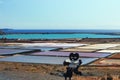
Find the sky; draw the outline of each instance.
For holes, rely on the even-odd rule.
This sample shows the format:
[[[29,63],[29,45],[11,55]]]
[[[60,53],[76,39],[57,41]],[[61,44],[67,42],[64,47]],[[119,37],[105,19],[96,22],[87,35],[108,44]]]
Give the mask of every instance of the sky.
[[[4,28],[21,29],[120,29],[120,0],[0,0],[0,28]]]

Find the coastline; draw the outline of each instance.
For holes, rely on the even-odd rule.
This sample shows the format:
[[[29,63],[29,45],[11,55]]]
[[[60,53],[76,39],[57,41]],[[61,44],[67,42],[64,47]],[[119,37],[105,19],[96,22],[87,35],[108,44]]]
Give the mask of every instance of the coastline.
[[[28,43],[38,43],[36,42],[40,43],[44,42],[42,43],[47,42],[57,42],[55,43],[59,42],[63,43],[61,42],[66,43],[119,43],[120,42],[120,38],[83,38],[79,39],[81,38],[75,39],[77,38],[73,38],[71,39],[0,39],[0,43],[5,43],[3,42],[8,43],[25,43],[23,42]]]

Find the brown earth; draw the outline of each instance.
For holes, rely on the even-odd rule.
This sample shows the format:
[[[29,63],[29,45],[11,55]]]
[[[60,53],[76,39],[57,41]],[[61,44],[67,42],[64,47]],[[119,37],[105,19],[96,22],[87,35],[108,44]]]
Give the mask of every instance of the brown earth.
[[[24,63],[8,62],[0,62],[0,80],[64,80],[64,76],[63,75],[66,69],[66,67],[62,65],[52,65],[40,64]],[[120,67],[113,67],[115,66],[109,67],[102,67],[86,66],[82,66],[78,69],[82,72],[82,76],[79,76],[74,74],[73,78],[71,79],[74,80],[105,80],[105,78],[110,77],[114,78],[114,80],[120,80]]]
[[[119,59],[120,59],[120,53],[116,53],[118,54],[114,54],[108,58]]]
[[[120,38],[93,38],[95,39],[91,38],[84,38],[82,39],[38,39],[28,40],[24,40],[10,39],[5,39],[7,40],[0,39],[0,42],[3,43],[4,42],[5,43],[9,42],[8,43],[12,42],[13,44],[13,42],[16,43],[16,42],[21,43],[25,43],[23,42],[28,43],[35,43],[39,42],[37,43],[42,42],[61,42],[65,43],[63,42],[70,43],[87,43],[85,44],[90,43],[120,43]]]

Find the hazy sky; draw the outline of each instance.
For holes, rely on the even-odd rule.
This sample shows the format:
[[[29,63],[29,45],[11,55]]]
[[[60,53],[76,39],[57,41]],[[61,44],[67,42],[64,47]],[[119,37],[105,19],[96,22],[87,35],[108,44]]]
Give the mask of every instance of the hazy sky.
[[[0,0],[0,28],[7,28],[24,29],[120,29],[120,0]]]

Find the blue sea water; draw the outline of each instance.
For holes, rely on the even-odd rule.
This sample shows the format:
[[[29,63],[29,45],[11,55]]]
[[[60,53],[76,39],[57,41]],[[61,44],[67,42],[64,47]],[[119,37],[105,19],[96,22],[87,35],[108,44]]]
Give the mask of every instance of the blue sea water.
[[[69,33],[73,33],[71,32],[76,33],[80,32],[83,33],[111,33],[120,32],[120,30],[103,30],[91,29],[87,29],[77,30],[73,30],[69,29],[71,30],[67,29],[60,29],[62,30],[58,29],[60,30],[54,29],[44,29],[46,30],[42,29],[44,30],[34,29],[2,29],[3,32],[8,33],[64,33],[62,32]]]
[[[2,31],[5,33],[8,33],[6,34],[4,34],[4,36],[5,37],[9,39],[61,39],[76,38],[120,38],[120,35],[116,35],[104,34],[106,35],[102,34],[94,34],[97,33],[119,33],[120,31],[120,30],[16,30],[10,29],[6,29]],[[41,34],[43,33],[52,33],[50,34]],[[15,33],[24,33],[22,34],[14,34]],[[3,35],[1,35],[0,36],[1,39],[3,36]],[[30,33],[28,34],[23,34],[25,33]],[[68,34],[70,33],[75,33],[73,34]],[[8,34],[9,33],[13,33],[12,34]],[[35,33],[37,34],[32,34]]]
[[[5,37],[9,39],[61,39],[74,38],[120,38],[120,36],[118,35],[110,35],[96,34],[83,34],[78,33],[74,34],[6,34]],[[0,36],[1,39],[3,37],[1,36]]]

